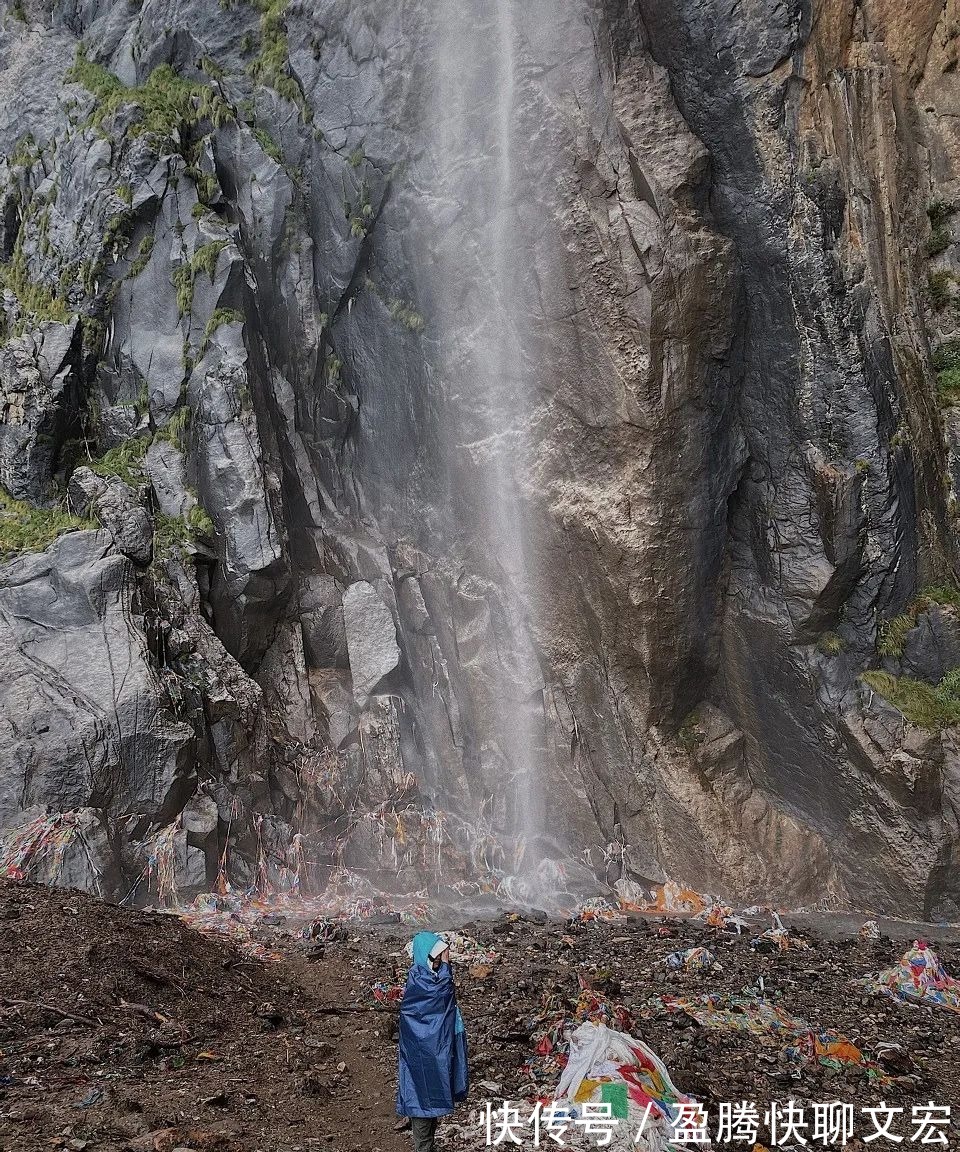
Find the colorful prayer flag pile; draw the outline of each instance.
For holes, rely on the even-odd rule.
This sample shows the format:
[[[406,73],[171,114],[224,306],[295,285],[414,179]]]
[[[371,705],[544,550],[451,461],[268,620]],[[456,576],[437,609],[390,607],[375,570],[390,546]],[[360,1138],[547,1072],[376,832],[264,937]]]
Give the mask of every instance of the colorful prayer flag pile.
[[[865,980],[865,986],[871,990],[883,993],[901,1002],[910,1002],[960,1013],[960,982],[947,974],[936,952],[923,941],[915,941],[913,947],[906,952],[895,966]]]

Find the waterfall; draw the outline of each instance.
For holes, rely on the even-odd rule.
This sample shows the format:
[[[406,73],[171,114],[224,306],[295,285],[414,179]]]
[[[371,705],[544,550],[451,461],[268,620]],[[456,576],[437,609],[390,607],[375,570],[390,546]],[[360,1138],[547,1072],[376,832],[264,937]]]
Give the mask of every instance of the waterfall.
[[[431,120],[435,138],[435,184],[441,201],[455,200],[447,242],[440,246],[435,272],[443,299],[458,301],[446,334],[440,324],[439,345],[470,316],[468,346],[454,349],[446,369],[449,452],[465,487],[475,489],[464,502],[474,520],[463,527],[485,555],[486,568],[501,591],[517,646],[493,662],[489,699],[480,709],[483,747],[502,764],[498,788],[504,795],[503,839],[508,892],[534,903],[549,904],[552,894],[539,859],[539,844],[545,833],[543,683],[529,637],[533,622],[527,619],[538,574],[526,522],[523,487],[531,450],[527,430],[532,406],[532,369],[525,351],[525,326],[530,310],[524,287],[524,264],[532,262],[532,244],[520,226],[518,101],[519,57],[516,0],[446,0],[437,15],[437,80]]]

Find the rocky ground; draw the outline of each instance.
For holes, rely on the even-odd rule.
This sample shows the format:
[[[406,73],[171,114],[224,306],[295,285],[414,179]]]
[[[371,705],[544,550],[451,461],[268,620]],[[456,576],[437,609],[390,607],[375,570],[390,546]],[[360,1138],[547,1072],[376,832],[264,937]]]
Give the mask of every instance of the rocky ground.
[[[307,946],[274,930],[282,961],[264,964],[226,941],[197,933],[172,916],[118,909],[76,892],[6,882],[0,888],[0,1150],[30,1152],[38,1149],[229,1152],[297,1152],[311,1148],[393,1151],[408,1148],[407,1137],[393,1133],[394,1009],[373,996],[376,982],[388,989],[407,964],[401,949],[413,930],[401,925],[345,926],[341,938]],[[892,963],[909,941],[846,939],[837,925],[809,938],[810,948],[763,953],[750,946],[750,932],[738,937],[678,919],[633,918],[612,923],[546,923],[508,915],[460,928],[478,945],[475,956],[457,965],[461,1004],[470,1035],[473,1081],[469,1105],[444,1127],[444,1143],[477,1144],[470,1112],[487,1100],[518,1099],[529,1090],[528,1062],[546,995],[554,1011],[565,997],[574,1002],[585,984],[628,1009],[635,1019],[634,1032],[663,1057],[678,1086],[710,1106],[729,1100],[849,1101],[859,1108],[880,1101],[907,1107],[929,1101],[956,1107],[960,1099],[960,1016],[908,1007],[858,989],[853,980]],[[682,1013],[668,1013],[656,997],[706,992],[734,994],[762,979],[767,995],[816,1029],[836,1028],[875,1060],[886,1078],[878,1083],[859,1068],[783,1059],[780,1040],[702,1028]],[[699,974],[667,971],[668,952],[700,944],[712,948],[723,970]],[[936,947],[948,970],[960,973],[960,944],[946,939]]]

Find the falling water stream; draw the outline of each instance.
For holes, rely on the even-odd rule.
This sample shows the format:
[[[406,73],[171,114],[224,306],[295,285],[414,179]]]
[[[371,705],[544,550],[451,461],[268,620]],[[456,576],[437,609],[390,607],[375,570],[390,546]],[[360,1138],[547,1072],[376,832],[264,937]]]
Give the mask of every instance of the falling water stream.
[[[531,368],[524,354],[527,307],[523,285],[523,262],[531,260],[530,245],[520,226],[519,176],[514,166],[522,155],[517,124],[518,35],[515,0],[446,0],[438,17],[436,106],[430,121],[436,126],[437,187],[460,200],[451,228],[462,232],[463,244],[444,244],[437,275],[468,304],[470,337],[451,378],[451,452],[468,463],[469,481],[480,497],[472,502],[478,522],[464,527],[486,552],[487,567],[502,590],[518,636],[530,632],[524,613],[537,572],[525,520],[522,486],[531,448],[526,432],[532,400]],[[502,761],[506,798],[504,827],[509,891],[532,902],[548,902],[551,885],[537,849],[544,832],[544,745],[541,673],[532,656],[518,668],[515,653],[503,656],[494,670],[496,705],[484,735]]]

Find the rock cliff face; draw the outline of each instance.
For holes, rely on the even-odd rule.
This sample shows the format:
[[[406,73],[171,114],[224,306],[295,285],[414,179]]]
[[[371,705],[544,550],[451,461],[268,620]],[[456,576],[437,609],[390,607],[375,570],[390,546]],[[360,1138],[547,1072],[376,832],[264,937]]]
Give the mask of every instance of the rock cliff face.
[[[944,916],[960,913],[960,637],[955,488],[960,481],[960,292],[959,10],[953,1],[811,0],[350,0],[21,0],[5,6],[0,51],[0,243],[5,331],[0,356],[0,547],[0,827],[17,828],[48,811],[83,833],[65,876],[116,893],[143,875],[162,829],[175,829],[180,883],[212,882],[226,852],[234,879],[313,861],[315,882],[338,865],[401,887],[536,875],[543,886],[673,878],[734,896]]]

